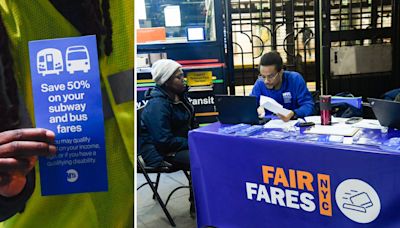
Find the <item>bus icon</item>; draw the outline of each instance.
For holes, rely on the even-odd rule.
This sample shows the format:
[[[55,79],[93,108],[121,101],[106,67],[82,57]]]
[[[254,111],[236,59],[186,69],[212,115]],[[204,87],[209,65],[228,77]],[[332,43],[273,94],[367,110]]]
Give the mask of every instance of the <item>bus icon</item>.
[[[59,75],[59,73],[63,71],[63,63],[62,54],[60,50],[52,48],[47,48],[42,50],[37,53],[37,70],[40,75],[41,73],[43,77],[49,74],[55,74]]]
[[[90,59],[89,55],[88,50],[85,46],[71,46],[67,48],[65,59],[66,59],[66,68],[69,73],[72,74],[77,71],[82,71],[86,74],[90,69]]]

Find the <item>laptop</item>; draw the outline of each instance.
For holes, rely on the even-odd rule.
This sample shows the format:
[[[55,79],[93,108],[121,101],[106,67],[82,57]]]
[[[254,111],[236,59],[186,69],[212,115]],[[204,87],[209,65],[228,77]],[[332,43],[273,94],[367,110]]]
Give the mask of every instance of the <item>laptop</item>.
[[[257,112],[258,104],[256,97],[252,96],[239,96],[219,95],[215,95],[215,103],[218,114],[219,112],[218,119],[222,124],[237,124],[242,123],[255,125],[259,125],[267,123],[270,119],[264,118],[260,119]]]
[[[368,100],[372,108],[375,115],[379,122],[382,126],[390,127],[400,129],[400,103],[398,102],[387,100],[368,98]]]

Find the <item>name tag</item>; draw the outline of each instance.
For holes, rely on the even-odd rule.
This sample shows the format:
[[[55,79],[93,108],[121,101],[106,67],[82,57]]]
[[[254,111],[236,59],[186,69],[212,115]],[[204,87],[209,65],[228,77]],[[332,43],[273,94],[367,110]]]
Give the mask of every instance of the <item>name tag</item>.
[[[283,99],[285,104],[286,103],[291,103],[292,96],[290,92],[284,92],[286,93],[282,93]]]
[[[57,149],[57,154],[52,157],[39,157],[42,195],[51,195],[90,192],[107,191],[108,187],[107,176],[102,102],[96,40],[95,36],[84,36],[80,37],[33,41],[29,42],[29,49],[36,127],[44,128],[54,131],[56,135],[55,142]]]

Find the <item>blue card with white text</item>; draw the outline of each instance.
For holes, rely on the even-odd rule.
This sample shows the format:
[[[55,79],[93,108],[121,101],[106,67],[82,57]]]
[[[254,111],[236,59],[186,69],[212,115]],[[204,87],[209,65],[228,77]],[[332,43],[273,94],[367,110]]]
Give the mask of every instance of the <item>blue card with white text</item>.
[[[53,157],[39,158],[42,195],[54,195],[76,193],[108,191],[105,145],[104,126],[97,47],[95,35],[34,41],[29,42],[30,63],[36,127],[44,128],[54,131],[56,135],[55,141],[58,153]]]

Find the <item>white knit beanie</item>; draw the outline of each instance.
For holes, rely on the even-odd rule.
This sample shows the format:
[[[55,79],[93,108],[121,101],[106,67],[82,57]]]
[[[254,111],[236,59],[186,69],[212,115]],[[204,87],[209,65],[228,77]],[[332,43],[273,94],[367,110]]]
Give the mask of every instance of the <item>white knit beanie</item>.
[[[180,64],[173,60],[167,59],[161,59],[157,61],[152,65],[152,69],[151,71],[152,77],[156,84],[161,86],[162,85],[168,80],[179,67],[183,67]]]

